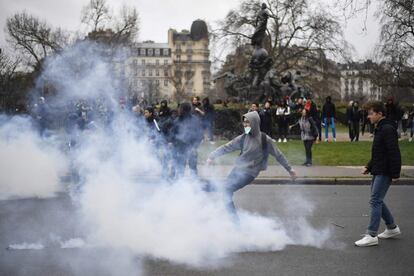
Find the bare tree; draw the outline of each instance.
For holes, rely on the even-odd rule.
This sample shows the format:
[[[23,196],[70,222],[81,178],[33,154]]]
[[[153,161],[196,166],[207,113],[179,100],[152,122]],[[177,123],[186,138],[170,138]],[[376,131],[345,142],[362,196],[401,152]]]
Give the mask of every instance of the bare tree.
[[[349,44],[345,41],[341,25],[335,19],[329,12],[322,9],[314,10],[310,8],[307,0],[267,0],[266,3],[268,7],[270,17],[268,23],[267,38],[265,42],[265,47],[274,61],[274,67],[280,72],[288,69],[294,66],[308,53],[314,51],[323,51],[331,53],[333,55],[348,58]],[[220,28],[214,31],[217,38],[226,40],[236,46],[244,44],[249,40],[255,26],[254,19],[260,8],[261,0],[256,0],[252,1],[244,0],[240,5],[238,9],[230,11],[225,18],[220,24]]]
[[[35,70],[39,69],[43,60],[51,53],[58,51],[62,48],[62,44],[66,41],[63,31],[59,29],[54,30],[46,23],[35,17],[24,12],[21,12],[9,17],[6,22],[6,26],[8,38],[8,42],[21,53],[26,62],[27,65],[32,66]]]
[[[380,49],[385,58],[390,58],[395,61],[397,60],[404,65],[413,66],[414,58],[414,0],[383,0],[381,8],[376,14],[381,15],[381,26]]]
[[[139,15],[135,7],[130,7],[123,5],[117,18],[115,18],[114,27],[115,32],[114,39],[119,40],[133,41],[137,35],[139,31]]]
[[[90,0],[88,4],[84,6],[81,12],[81,22],[91,26],[93,31],[97,31],[100,29],[104,29],[106,24],[111,20],[110,10],[108,4],[107,6],[106,0]]]
[[[107,28],[113,32],[108,42],[132,42],[138,34],[139,28],[139,15],[135,7],[124,5],[120,8],[119,14],[115,15],[112,13],[110,7],[107,5],[106,0],[91,0],[82,10],[82,22],[92,27],[91,33],[98,34]]]

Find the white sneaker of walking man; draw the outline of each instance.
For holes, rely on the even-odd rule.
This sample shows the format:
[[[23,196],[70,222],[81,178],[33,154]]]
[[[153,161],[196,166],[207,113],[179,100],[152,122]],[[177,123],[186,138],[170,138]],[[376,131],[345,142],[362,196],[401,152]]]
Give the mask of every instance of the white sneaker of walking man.
[[[378,238],[383,239],[387,239],[395,237],[401,234],[400,228],[397,226],[393,229],[386,229],[385,231],[378,235]]]
[[[371,214],[369,224],[367,228],[366,235],[361,239],[355,242],[355,246],[372,246],[378,244],[378,238],[390,238],[400,234],[400,228],[395,224],[393,214],[385,202],[385,198],[388,190],[393,183],[399,179],[401,171],[401,155],[398,142],[397,124],[393,121],[385,118],[386,110],[383,102],[371,102],[366,105],[368,110],[368,118],[372,124],[375,124],[374,136],[371,153],[371,160],[361,172],[365,175],[369,173],[372,175],[371,192],[370,200]],[[382,218],[386,225],[386,230],[378,236],[377,235]]]
[[[365,234],[364,236],[363,234],[363,238],[355,242],[355,245],[361,247],[365,247],[378,245],[378,237],[373,237],[370,235],[369,234]]]

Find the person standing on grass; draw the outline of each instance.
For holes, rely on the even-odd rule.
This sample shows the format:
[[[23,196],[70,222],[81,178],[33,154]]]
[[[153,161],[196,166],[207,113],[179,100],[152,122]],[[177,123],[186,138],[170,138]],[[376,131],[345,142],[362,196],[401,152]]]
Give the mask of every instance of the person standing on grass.
[[[391,238],[401,234],[400,228],[395,224],[394,219],[390,211],[384,201],[387,192],[391,184],[399,179],[401,170],[401,155],[398,142],[397,123],[390,119],[386,118],[386,110],[383,102],[371,102],[367,104],[368,113],[368,117],[372,123],[376,126],[374,132],[374,139],[372,144],[371,159],[367,166],[363,169],[362,173],[365,174],[371,173],[372,177],[370,202],[371,210],[370,222],[366,232],[363,238],[355,242],[355,245],[361,247],[378,245],[378,238],[385,239]],[[381,220],[381,218],[385,221],[386,227],[385,231],[377,236]]]
[[[290,113],[290,108],[287,103],[285,99],[283,99],[281,103],[278,106],[276,110],[276,115],[278,126],[279,137],[278,142],[281,143],[283,138],[283,142],[287,142],[288,129],[289,125]]]
[[[227,206],[230,212],[235,214],[236,210],[232,199],[234,192],[244,187],[252,182],[259,174],[261,170],[266,170],[268,158],[269,154],[275,157],[278,162],[288,171],[293,180],[296,178],[296,173],[289,164],[285,157],[278,148],[273,145],[271,138],[264,133],[260,131],[260,118],[258,113],[254,111],[246,113],[243,117],[244,134],[238,136],[226,144],[219,147],[208,155],[207,165],[213,164],[214,160],[220,156],[235,151],[240,150],[241,152],[235,162],[235,165],[228,177],[225,184],[225,191],[227,195]]]
[[[354,141],[359,141],[359,131],[361,118],[362,116],[361,111],[359,107],[359,103],[356,101],[354,101],[352,105],[352,108],[350,114],[350,120],[353,136],[351,140],[351,142]]]
[[[260,126],[261,131],[265,133],[270,137],[272,138],[272,116],[271,103],[268,101],[266,101],[264,105],[264,107],[260,112],[259,114],[260,118],[261,121]]]
[[[349,136],[351,143],[354,139],[354,134],[352,124],[352,117],[353,101],[350,101],[346,110],[347,123],[348,123]]]
[[[299,124],[301,132],[301,138],[304,143],[305,151],[306,155],[306,159],[303,165],[308,167],[312,166],[312,146],[315,140],[317,139],[318,135],[318,129],[316,124],[312,117],[311,118],[310,113],[307,109],[303,109],[302,111],[302,115],[301,117],[295,125],[298,124]],[[292,128],[294,125],[293,125],[289,127]]]
[[[331,96],[327,96],[329,97],[326,97],[325,104],[323,105],[322,114],[322,120],[324,124],[325,130],[325,142],[328,142],[329,126],[330,125],[332,129],[333,142],[334,141],[336,141],[336,130],[335,126],[336,112],[335,104],[332,103],[332,99]]]
[[[410,130],[411,128],[409,142],[412,142],[413,138],[414,130],[414,104],[413,104],[409,112],[409,120],[408,118],[409,123],[408,123]]]

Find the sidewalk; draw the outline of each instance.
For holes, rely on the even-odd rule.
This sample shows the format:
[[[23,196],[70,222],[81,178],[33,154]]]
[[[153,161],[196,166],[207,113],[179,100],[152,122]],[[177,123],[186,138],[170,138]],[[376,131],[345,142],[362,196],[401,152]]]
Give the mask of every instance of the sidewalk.
[[[297,180],[293,183],[290,179],[288,174],[284,168],[280,166],[269,166],[266,171],[262,171],[259,176],[255,179],[254,184],[316,184],[327,185],[331,184],[360,185],[369,185],[371,181],[371,176],[365,176],[361,174],[362,166],[314,166],[310,167],[300,166],[293,166],[298,176]],[[198,167],[199,169],[199,173],[202,178],[211,178],[224,179],[230,172],[233,166],[224,165],[208,166],[202,165]],[[394,184],[401,185],[414,185],[414,166],[403,166],[402,168],[401,179]]]

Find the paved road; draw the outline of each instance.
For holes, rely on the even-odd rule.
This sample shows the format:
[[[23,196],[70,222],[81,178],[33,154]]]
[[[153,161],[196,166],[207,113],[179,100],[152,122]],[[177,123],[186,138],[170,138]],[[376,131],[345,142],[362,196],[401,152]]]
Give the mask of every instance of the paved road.
[[[279,252],[258,252],[237,254],[231,257],[220,266],[213,268],[195,269],[161,260],[147,259],[137,260],[133,263],[120,264],[116,259],[122,257],[120,252],[110,252],[89,248],[63,250],[49,242],[59,238],[82,237],[83,233],[77,218],[75,205],[65,196],[46,200],[18,200],[0,201],[0,275],[159,275],[336,275],[414,275],[414,190],[414,186],[395,186],[390,189],[387,200],[403,232],[399,239],[382,241],[378,247],[364,248],[355,248],[353,243],[363,231],[368,221],[368,211],[367,200],[369,191],[367,186],[308,186],[250,185],[236,194],[236,204],[241,208],[270,216],[276,216],[284,220],[291,220],[304,214],[314,226],[330,224],[334,232],[332,240],[337,246],[333,248],[318,249],[304,246],[290,246]],[[9,244],[24,241],[39,241],[45,244],[46,248],[42,250],[5,250]],[[296,207],[298,195],[315,204],[315,210],[312,215],[308,215],[308,211]],[[334,226],[332,222],[343,227]]]

